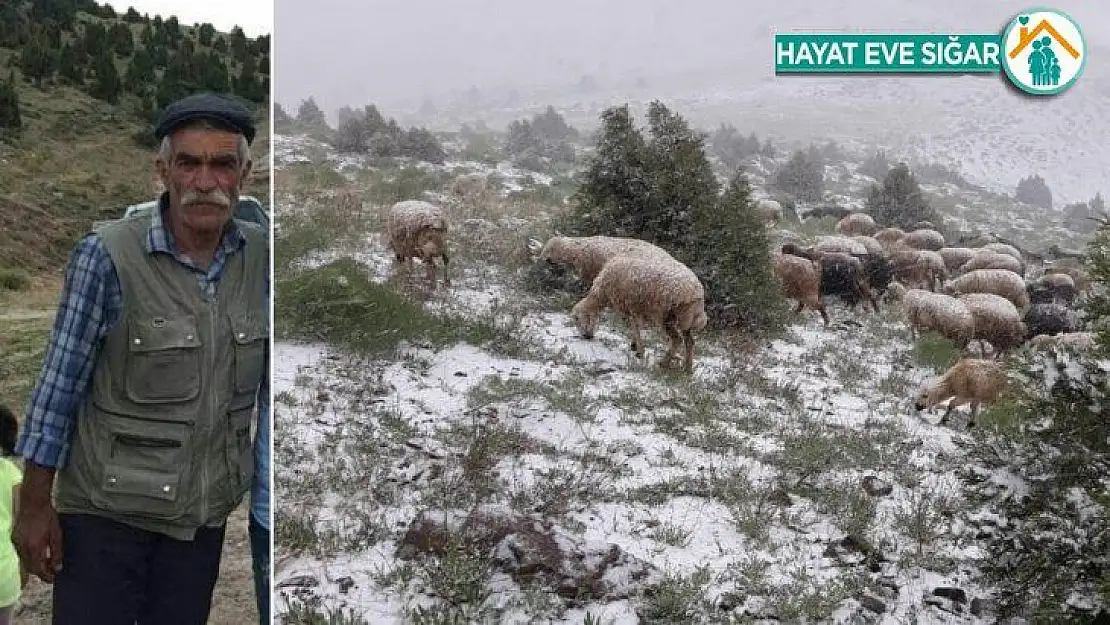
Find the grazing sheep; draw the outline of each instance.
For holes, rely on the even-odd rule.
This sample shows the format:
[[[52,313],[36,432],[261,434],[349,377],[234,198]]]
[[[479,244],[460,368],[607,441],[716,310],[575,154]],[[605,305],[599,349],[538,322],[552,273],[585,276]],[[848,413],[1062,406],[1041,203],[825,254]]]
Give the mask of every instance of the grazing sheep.
[[[814,251],[812,247],[808,248],[804,248],[795,243],[786,243],[781,246],[780,250],[781,254],[785,254],[797,256],[816,262],[819,259],[820,255]]]
[[[1046,303],[1062,303],[1068,306],[1072,306],[1078,296],[1078,291],[1072,278],[1067,274],[1045,274],[1040,278],[1027,284],[1027,290],[1031,304]]]
[[[903,282],[914,285],[926,285],[929,291],[934,291],[947,277],[947,271],[945,263],[939,253],[928,250],[906,249],[896,251],[891,254],[891,258],[894,268],[894,276]]]
[[[869,253],[867,248],[862,244],[846,236],[836,235],[827,235],[817,237],[817,243],[811,248],[814,252],[819,254],[832,253],[842,253],[855,256],[863,256]]]
[[[443,285],[450,286],[450,279],[447,273],[449,261],[446,249],[447,220],[441,208],[431,203],[419,200],[407,200],[394,203],[390,209],[387,220],[387,233],[396,262],[405,265],[407,273],[410,259],[419,258],[426,268],[426,278],[435,287],[435,257],[441,257],[443,265]]]
[[[945,241],[943,235],[938,231],[931,229],[917,229],[906,234],[900,241],[912,249],[937,251],[945,246]]]
[[[859,235],[870,235],[878,229],[877,225],[872,217],[865,213],[852,213],[838,221],[833,230],[839,234],[848,236]]]
[[[884,255],[878,255],[870,254],[862,259],[864,275],[870,288],[875,291],[880,295],[885,294],[891,283],[895,274],[895,267],[892,261]]]
[[[992,250],[980,249],[961,267],[960,272],[962,274],[977,270],[992,269],[1008,270],[1020,277],[1024,277],[1024,267],[1022,262],[1007,254],[1000,253]]]
[[[869,286],[863,262],[858,258],[842,253],[831,252],[820,255],[818,263],[820,268],[820,294],[822,298],[828,295],[837,295],[854,310],[857,304],[865,299],[871,302],[875,312],[879,311],[877,298]]]
[[[756,201],[755,206],[756,212],[764,223],[771,225],[779,223],[783,217],[783,209],[779,201],[771,199],[764,198]]]
[[[986,353],[983,341],[989,342],[993,349],[993,357],[998,358],[1006,351],[1020,346],[1026,339],[1026,326],[1019,311],[1013,303],[1003,297],[988,293],[969,293],[957,297],[968,307],[975,319],[975,333],[974,338],[980,342],[980,353],[985,357]]]
[[[976,254],[977,250],[973,248],[965,247],[944,247],[937,251],[944,261],[947,272],[951,275],[957,275],[961,267],[965,264]]]
[[[954,343],[961,350],[965,349],[974,337],[975,331],[975,318],[965,303],[954,297],[921,289],[907,289],[902,299],[903,311],[911,332],[911,337],[916,340],[916,330],[937,332]]]
[[[629,323],[632,341],[630,345],[638,357],[643,358],[644,348],[640,332],[641,323],[645,323],[664,329],[669,339],[668,349],[661,362],[662,366],[669,368],[681,344],[685,346],[684,369],[692,372],[694,341],[693,332],[702,330],[707,324],[704,288],[697,276],[685,265],[668,256],[631,254],[613,257],[598,273],[587,295],[573,307],[571,315],[581,335],[588,339],[593,337],[599,324],[601,312],[611,307]]]
[[[797,300],[798,304],[794,311],[795,315],[801,313],[804,307],[808,307],[819,312],[826,326],[829,324],[829,318],[820,293],[820,270],[818,265],[807,258],[789,253],[782,253],[775,256],[773,260],[773,269],[775,278],[779,281],[785,298]]]
[[[449,188],[449,193],[457,199],[462,200],[483,196],[489,191],[488,179],[485,175],[478,173],[471,173],[467,174],[461,174],[454,179]]]
[[[942,375],[927,382],[922,388],[915,402],[915,410],[919,412],[933,407],[946,400],[951,399],[938,425],[945,423],[954,408],[970,403],[971,413],[968,424],[972,427],[981,405],[989,406],[997,402],[999,396],[1007,387],[1008,383],[1005,371],[999,363],[987,359],[961,358]]]
[[[1024,316],[1024,320],[1027,326],[1026,338],[1029,339],[1042,334],[1052,335],[1082,330],[1082,322],[1077,313],[1063,304],[1053,303],[1039,303],[1031,306]]]
[[[869,254],[873,256],[887,256],[887,249],[877,240],[870,236],[862,235],[851,236],[852,240],[857,242],[864,246]]]
[[[1029,344],[1034,347],[1042,347],[1051,345],[1071,347],[1081,351],[1089,351],[1097,348],[1097,333],[1088,331],[1083,331],[1079,332],[1069,332],[1052,335],[1046,334],[1040,334],[1030,339]]]
[[[888,248],[893,244],[898,242],[907,234],[899,228],[888,227],[879,230],[872,235],[874,239],[875,239]]]
[[[1076,287],[1079,292],[1085,292],[1091,281],[1081,261],[1073,259],[1065,258],[1056,260],[1046,267],[1044,271],[1045,275],[1052,274],[1065,274],[1071,277]]]
[[[901,283],[893,280],[888,286],[884,295],[884,299],[889,302],[898,302],[903,300],[907,292],[907,288]]]
[[[998,242],[992,242],[981,246],[981,249],[989,250],[1004,254],[1011,256],[1024,264],[1024,258],[1021,252],[1015,247],[1009,244]]]
[[[957,295],[969,293],[991,293],[1004,297],[1013,303],[1019,311],[1026,311],[1029,306],[1029,298],[1024,280],[1014,272],[1004,269],[979,269],[964,274],[944,284],[943,291],[948,294]]]
[[[543,246],[539,256],[539,261],[557,264],[571,264],[583,284],[590,285],[607,262],[617,255],[633,253],[637,254],[660,255],[671,258],[666,251],[646,241],[633,238],[601,236],[577,237],[557,236],[550,238]]]

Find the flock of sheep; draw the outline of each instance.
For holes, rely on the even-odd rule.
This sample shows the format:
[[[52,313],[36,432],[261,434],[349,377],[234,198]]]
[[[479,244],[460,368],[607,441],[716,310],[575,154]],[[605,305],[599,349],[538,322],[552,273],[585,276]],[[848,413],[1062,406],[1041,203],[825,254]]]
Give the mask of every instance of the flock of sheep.
[[[880,297],[900,304],[911,333],[933,331],[950,340],[961,350],[961,360],[923,387],[914,407],[923,411],[951,398],[941,424],[958,405],[970,404],[973,421],[979,407],[996,401],[1007,380],[998,360],[1001,355],[1028,342],[1035,345],[1056,342],[1083,348],[1094,347],[1094,333],[1082,331],[1081,314],[1073,307],[1090,281],[1079,263],[1054,263],[1032,279],[1023,253],[1011,245],[995,241],[963,241],[961,246],[947,246],[943,235],[925,221],[909,233],[896,228],[881,228],[866,213],[851,213],[836,223],[834,235],[819,236],[813,245],[805,246],[797,239],[785,242],[770,258],[773,273],[786,298],[796,300],[795,315],[807,307],[818,312],[826,325],[831,321],[825,303],[830,296],[840,297],[851,309],[866,301],[878,313]],[[545,243],[530,239],[528,249],[541,262],[570,266],[589,291],[570,311],[581,337],[593,338],[604,310],[612,309],[628,322],[633,353],[644,358],[643,326],[659,328],[668,336],[668,349],[659,364],[669,368],[680,349],[684,349],[683,370],[692,372],[695,334],[707,326],[704,287],[694,272],[660,247],[639,239],[602,236],[576,237],[554,236]],[[449,285],[446,248],[447,219],[442,208],[425,201],[409,200],[392,205],[387,224],[390,246],[398,263],[420,258],[430,282],[435,285],[435,257],[442,260],[445,285]],[[769,225],[782,217],[770,201],[757,202],[757,210]],[[971,342],[978,341],[980,358],[970,354]]]
[[[960,360],[923,389],[914,407],[922,411],[952,398],[940,422],[944,423],[955,406],[970,404],[973,421],[980,405],[995,403],[1007,380],[998,359],[1005,353],[1024,344],[1062,343],[1086,350],[1095,346],[1095,333],[1082,331],[1083,321],[1075,303],[1090,281],[1079,263],[1060,262],[1043,268],[1039,277],[1026,277],[1031,271],[1024,254],[1013,245],[995,241],[969,240],[960,246],[947,246],[943,235],[925,221],[908,233],[898,228],[880,228],[868,214],[852,212],[835,225],[835,235],[817,237],[816,244],[804,248],[798,241],[787,241],[773,256],[774,272],[786,296],[799,302],[795,314],[808,307],[817,311],[828,325],[826,298],[836,294],[852,309],[862,301],[869,301],[877,313],[880,296],[899,303],[913,339],[918,331],[935,332],[951,341],[961,352]],[[970,356],[971,342],[978,341],[980,358]],[[987,358],[986,344],[991,345],[991,358]]]

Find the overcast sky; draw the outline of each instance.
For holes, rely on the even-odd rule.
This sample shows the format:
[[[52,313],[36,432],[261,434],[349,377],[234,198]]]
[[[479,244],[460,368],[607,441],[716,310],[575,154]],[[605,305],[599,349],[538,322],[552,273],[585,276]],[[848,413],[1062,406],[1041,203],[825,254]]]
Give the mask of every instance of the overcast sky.
[[[744,68],[743,74],[757,80],[771,76],[774,32],[794,30],[932,30],[936,32],[998,32],[1013,14],[1028,7],[1029,0],[882,0],[778,0],[769,3],[747,0],[407,0],[275,0],[274,78],[277,101],[294,111],[301,100],[312,94],[330,116],[338,106],[402,100],[419,101],[426,96],[464,90],[472,85],[491,90],[500,86],[573,83],[586,72],[601,78],[620,76],[660,76],[678,72]],[[1089,37],[1106,41],[1110,15],[1102,0],[1057,0],[1052,6],[1072,13]]]
[[[188,25],[196,23],[212,23],[218,30],[226,32],[236,25],[241,27],[246,35],[251,38],[271,33],[273,29],[273,0],[107,0],[118,13],[123,13],[133,6],[139,13],[160,14],[165,18],[176,16],[179,22]]]

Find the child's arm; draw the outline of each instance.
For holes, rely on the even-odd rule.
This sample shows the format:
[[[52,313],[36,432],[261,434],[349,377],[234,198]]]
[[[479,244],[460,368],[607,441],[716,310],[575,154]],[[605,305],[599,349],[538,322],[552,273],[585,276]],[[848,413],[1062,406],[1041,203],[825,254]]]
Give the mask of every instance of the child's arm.
[[[16,518],[18,514],[19,504],[19,497],[20,483],[18,483],[13,486],[13,495],[12,518]],[[28,581],[28,572],[21,557],[19,559],[20,586],[21,590],[25,588]]]

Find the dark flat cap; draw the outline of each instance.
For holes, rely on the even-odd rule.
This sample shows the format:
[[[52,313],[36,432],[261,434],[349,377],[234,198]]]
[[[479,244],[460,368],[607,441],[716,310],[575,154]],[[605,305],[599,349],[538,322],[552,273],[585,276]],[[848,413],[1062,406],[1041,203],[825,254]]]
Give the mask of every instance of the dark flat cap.
[[[155,138],[160,141],[184,123],[201,119],[205,119],[229,131],[244,135],[249,143],[253,141],[256,131],[250,114],[245,107],[230,97],[213,93],[200,93],[187,96],[167,105],[155,127]]]

